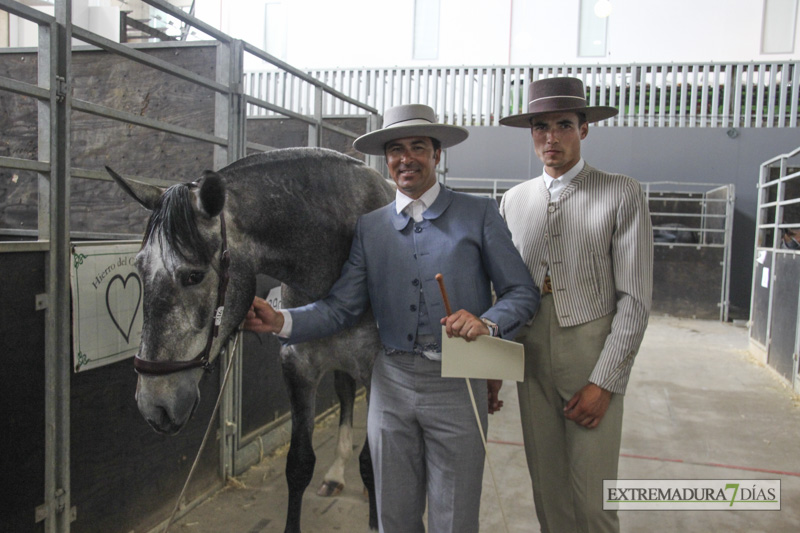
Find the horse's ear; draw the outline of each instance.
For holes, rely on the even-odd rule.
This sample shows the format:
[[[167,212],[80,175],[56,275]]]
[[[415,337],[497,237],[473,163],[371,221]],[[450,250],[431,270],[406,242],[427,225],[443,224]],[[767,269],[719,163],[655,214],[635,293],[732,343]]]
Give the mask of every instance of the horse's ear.
[[[157,186],[134,180],[123,178],[109,167],[104,167],[114,180],[127,194],[133,198],[143,206],[152,211],[163,194],[165,189]]]
[[[221,177],[217,173],[210,171],[205,171],[200,186],[199,195],[200,205],[203,211],[210,217],[218,216],[224,207],[226,196],[225,185]]]

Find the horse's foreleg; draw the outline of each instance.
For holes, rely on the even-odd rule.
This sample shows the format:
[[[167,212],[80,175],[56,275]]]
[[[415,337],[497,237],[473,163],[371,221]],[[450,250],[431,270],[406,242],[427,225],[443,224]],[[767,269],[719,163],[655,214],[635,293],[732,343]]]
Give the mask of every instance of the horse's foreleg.
[[[344,477],[345,467],[353,452],[353,417],[356,382],[349,374],[341,371],[334,371],[334,384],[340,407],[340,416],[336,454],[336,458],[324,477],[323,483],[316,493],[320,496],[329,497],[339,495],[344,488]]]
[[[289,393],[292,413],[292,430],[290,448],[288,453],[285,471],[289,493],[289,497],[285,533],[299,533],[301,512],[303,495],[312,478],[316,459],[312,444],[314,421],[316,384],[297,375],[289,365],[284,365],[283,372]]]

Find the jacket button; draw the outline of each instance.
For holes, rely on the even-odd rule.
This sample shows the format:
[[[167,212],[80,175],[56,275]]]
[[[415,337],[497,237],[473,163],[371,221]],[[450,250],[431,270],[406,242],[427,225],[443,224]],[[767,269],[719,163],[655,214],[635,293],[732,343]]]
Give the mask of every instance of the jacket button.
[[[412,311],[412,312],[417,310],[417,306],[413,304],[411,305],[410,306],[410,311]]]
[[[413,337],[414,338],[412,334],[408,334],[407,336],[407,340],[409,341],[413,341]]]
[[[417,225],[414,229],[415,232],[417,233],[421,233],[422,231],[422,227],[418,226]]]
[[[556,210],[555,206],[551,205],[549,206],[548,207],[548,212],[552,213]]]
[[[419,285],[419,281],[418,279],[414,279],[413,281],[412,279],[412,284],[413,286],[417,286]]]

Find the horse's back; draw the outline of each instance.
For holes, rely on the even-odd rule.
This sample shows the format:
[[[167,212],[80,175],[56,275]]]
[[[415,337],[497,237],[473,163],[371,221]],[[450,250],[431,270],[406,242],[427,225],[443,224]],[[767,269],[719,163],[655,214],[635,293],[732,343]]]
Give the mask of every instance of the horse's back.
[[[280,149],[248,155],[219,170],[219,174],[236,176],[255,170],[266,173],[276,169],[284,176],[291,175],[293,180],[305,178],[313,180],[316,187],[330,188],[332,192],[343,187],[363,190],[384,199],[391,198],[392,188],[388,181],[378,172],[366,165],[360,160],[330,149],[309,147],[297,147]]]

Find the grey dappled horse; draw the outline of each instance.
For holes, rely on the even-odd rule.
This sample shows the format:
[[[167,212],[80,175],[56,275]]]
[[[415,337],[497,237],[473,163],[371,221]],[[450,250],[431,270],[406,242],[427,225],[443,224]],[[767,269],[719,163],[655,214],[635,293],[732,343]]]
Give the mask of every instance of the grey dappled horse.
[[[325,296],[347,260],[357,217],[391,202],[394,189],[376,172],[355,159],[326,149],[293,148],[252,155],[192,182],[165,189],[123,178],[108,169],[121,188],[152,212],[136,262],[144,287],[142,339],[134,364],[139,372],[136,397],[139,410],[156,432],[175,434],[185,425],[200,401],[198,384],[206,368],[246,315],[256,291],[256,274],[266,274],[282,282],[282,302],[288,307],[303,305]],[[316,390],[322,376],[329,370],[335,371],[335,388],[341,405],[338,456],[325,477],[321,493],[343,483],[344,463],[352,453],[352,412],[357,381],[368,387],[374,359],[381,347],[374,320],[369,312],[356,326],[329,338],[281,348],[281,363],[292,409],[292,434],[286,469],[289,497],[286,532],[299,532],[302,497],[313,475],[315,456],[312,446]],[[361,472],[370,497],[370,528],[377,528],[372,470],[367,442],[360,455]],[[220,321],[214,326],[217,307],[225,305]]]

